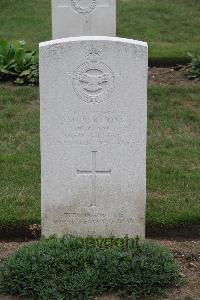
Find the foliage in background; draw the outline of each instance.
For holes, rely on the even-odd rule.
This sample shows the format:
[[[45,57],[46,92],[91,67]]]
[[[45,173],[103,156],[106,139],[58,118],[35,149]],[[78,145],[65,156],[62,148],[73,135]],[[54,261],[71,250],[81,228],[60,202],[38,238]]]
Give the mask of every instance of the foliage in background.
[[[0,291],[3,292],[26,297],[30,297],[37,300],[56,299],[62,300],[67,299],[88,299],[92,296],[114,291],[130,295],[135,299],[141,299],[147,295],[160,294],[164,288],[175,284],[179,281],[179,277],[176,264],[171,253],[166,249],[153,243],[147,242],[141,242],[137,239],[123,239],[81,238],[59,239],[52,238],[33,243],[20,249],[12,256],[6,259],[4,263],[0,266]]]
[[[200,55],[195,55],[189,54],[189,55],[191,58],[192,59],[190,65],[189,63],[189,67],[187,71],[187,77],[191,80],[200,80]]]
[[[38,83],[39,72],[38,67],[38,58],[35,51],[29,51],[25,49],[25,41],[14,41],[12,42],[4,40],[0,40],[0,80],[6,81],[7,80],[14,80],[18,84],[34,84]]]

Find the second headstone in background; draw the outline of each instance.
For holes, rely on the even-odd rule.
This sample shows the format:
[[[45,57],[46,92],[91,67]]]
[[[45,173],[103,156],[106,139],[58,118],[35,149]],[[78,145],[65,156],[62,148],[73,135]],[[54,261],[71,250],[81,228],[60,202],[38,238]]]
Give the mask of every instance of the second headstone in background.
[[[52,29],[53,39],[57,39],[61,38],[77,36],[116,36],[116,0],[52,0]]]

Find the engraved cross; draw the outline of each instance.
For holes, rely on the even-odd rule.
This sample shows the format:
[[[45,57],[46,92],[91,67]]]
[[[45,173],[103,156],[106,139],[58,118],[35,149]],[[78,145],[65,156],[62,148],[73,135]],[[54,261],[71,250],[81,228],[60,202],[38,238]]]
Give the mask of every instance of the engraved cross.
[[[88,175],[92,176],[92,201],[91,206],[96,206],[96,176],[99,175],[111,175],[111,169],[106,171],[101,171],[96,169],[96,157],[97,151],[91,151],[92,155],[92,170],[77,170],[77,174],[80,175]]]

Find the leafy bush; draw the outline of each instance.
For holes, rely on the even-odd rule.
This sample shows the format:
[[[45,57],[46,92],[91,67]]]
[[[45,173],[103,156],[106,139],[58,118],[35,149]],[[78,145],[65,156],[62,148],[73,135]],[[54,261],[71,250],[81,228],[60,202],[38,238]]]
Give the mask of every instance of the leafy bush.
[[[200,55],[193,55],[189,54],[189,55],[191,58],[192,59],[190,65],[189,63],[189,67],[187,71],[187,77],[191,80],[200,80]]]
[[[8,293],[28,297],[35,299],[88,299],[92,296],[108,292],[115,292],[119,291],[139,299],[146,295],[160,294],[164,288],[177,282],[178,278],[178,274],[176,265],[170,252],[158,245],[148,242],[139,242],[138,239],[110,239],[80,238],[58,239],[52,238],[32,243],[20,249],[12,256],[8,258],[1,264],[0,287],[0,292]]]
[[[11,42],[4,40],[0,40],[0,80],[14,80],[18,84],[37,84],[39,76],[38,63],[38,58],[35,51],[27,51],[25,48],[25,41],[17,41]]]

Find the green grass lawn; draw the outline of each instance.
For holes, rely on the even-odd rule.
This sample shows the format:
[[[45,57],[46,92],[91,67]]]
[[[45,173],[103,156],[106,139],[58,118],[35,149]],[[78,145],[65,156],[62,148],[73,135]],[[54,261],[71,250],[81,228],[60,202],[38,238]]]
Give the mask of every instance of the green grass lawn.
[[[0,171],[0,228],[3,227],[6,231],[6,227],[13,228],[17,228],[24,227],[24,225],[37,223],[40,219],[40,174],[39,139],[39,111],[38,88],[28,87],[16,87],[9,85],[0,85]]]
[[[193,226],[200,223],[200,202],[199,195],[200,167],[199,152],[200,146],[199,131],[200,113],[200,86],[188,87],[162,87],[150,86],[149,91],[149,101],[148,106],[149,112],[148,135],[147,185],[148,189],[147,206],[147,227],[162,228]],[[38,88],[28,87],[18,87],[10,85],[0,84],[0,187],[0,227],[2,231],[20,228],[35,223],[40,223],[40,166],[39,143],[39,111]]]
[[[200,24],[200,0],[118,0],[117,13],[117,30],[118,36],[125,37],[147,41],[150,47],[150,63],[185,61],[188,60],[187,52],[195,53],[200,52],[200,36],[199,32]],[[39,42],[51,39],[51,13],[50,0],[0,0],[0,38],[11,39],[25,39],[30,48],[37,48]]]
[[[161,228],[164,227],[174,227],[178,228],[182,226],[186,228],[190,228],[194,225],[200,224],[200,197],[199,193],[200,175],[200,158],[199,154],[200,144],[199,132],[200,126],[200,87],[172,87],[149,87],[149,104],[148,108],[149,112],[148,135],[147,170],[147,188],[148,192],[147,211],[147,224],[152,228],[157,226]]]

